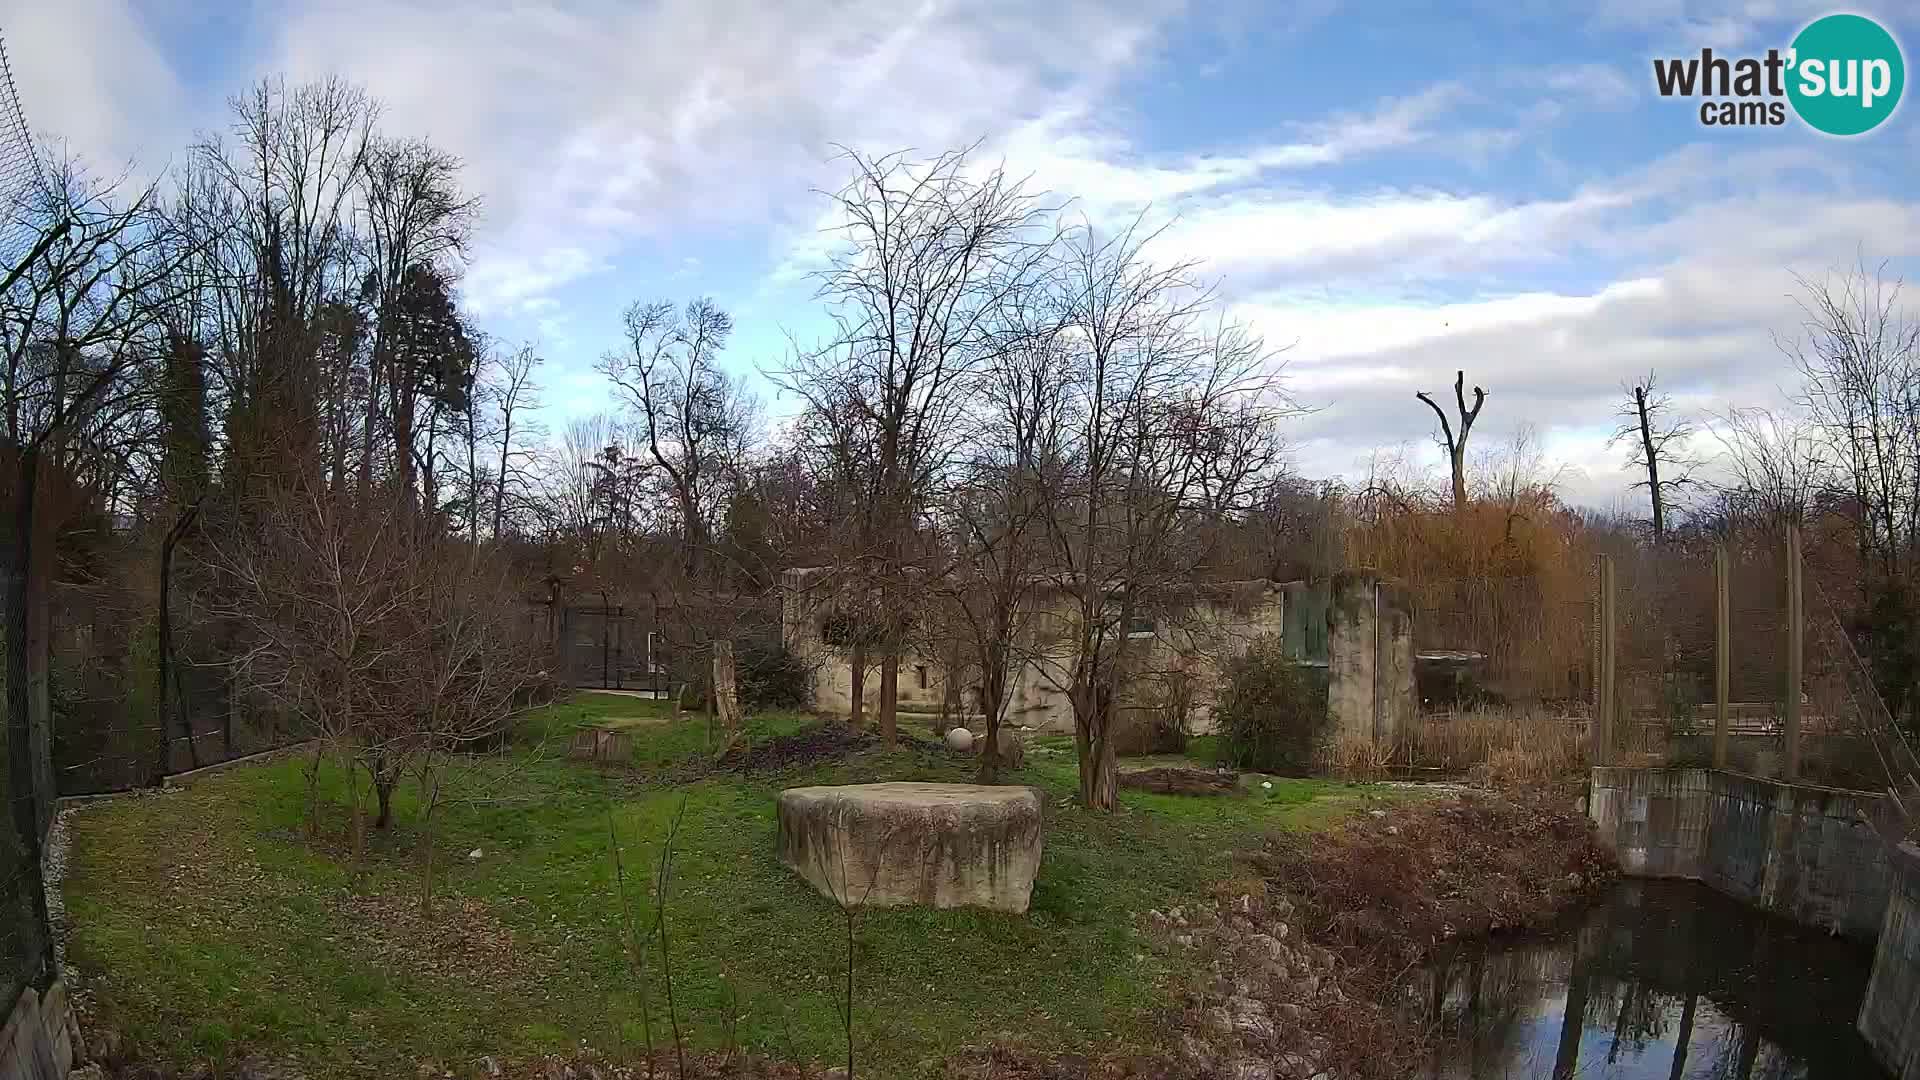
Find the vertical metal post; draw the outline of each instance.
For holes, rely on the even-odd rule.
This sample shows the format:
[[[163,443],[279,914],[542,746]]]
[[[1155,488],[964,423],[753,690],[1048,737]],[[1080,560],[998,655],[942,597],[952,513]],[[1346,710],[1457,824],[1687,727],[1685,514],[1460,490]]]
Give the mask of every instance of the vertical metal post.
[[[1731,653],[1730,648],[1730,574],[1729,556],[1725,545],[1720,545],[1715,552],[1716,629],[1715,644],[1715,699],[1716,703],[1712,758],[1714,769],[1726,769],[1728,765],[1729,715]]]
[[[625,625],[624,604],[615,609],[613,625],[614,654],[613,673],[613,688],[624,688],[624,629]]]
[[[1615,580],[1614,563],[1610,556],[1603,555],[1600,562],[1599,583],[1600,590],[1599,665],[1595,715],[1591,735],[1590,757],[1593,765],[1609,764],[1612,733],[1611,729],[1616,709],[1615,650]]]
[[[1786,582],[1787,586],[1787,642],[1785,704],[1785,777],[1789,782],[1798,779],[1801,763],[1801,740],[1804,625],[1801,538],[1797,526],[1789,526],[1787,532]]]

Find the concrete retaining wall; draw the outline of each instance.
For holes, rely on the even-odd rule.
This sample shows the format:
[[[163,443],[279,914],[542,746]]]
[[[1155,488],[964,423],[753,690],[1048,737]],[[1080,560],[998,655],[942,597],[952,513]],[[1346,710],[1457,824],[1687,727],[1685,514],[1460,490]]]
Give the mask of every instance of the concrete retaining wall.
[[[1875,944],[1875,963],[1856,1023],[1869,1047],[1897,1080],[1920,1080],[1920,848],[1910,842],[1891,849],[1867,822],[1879,809],[1880,798],[1863,793],[1791,784],[1712,769],[1593,768],[1588,815],[1629,876],[1693,879],[1749,904],[1804,924]]]
[[[1893,881],[1884,846],[1865,819],[1879,803],[1875,796],[1700,769],[1614,768],[1593,769],[1589,815],[1628,875],[1693,879],[1751,905],[1808,925],[1871,943],[1879,936]]]
[[[56,980],[43,996],[30,986],[24,990],[0,1030],[0,1080],[62,1080],[71,1071],[74,1055],[73,1026],[64,984]]]
[[[1893,884],[1876,950],[1876,959],[1856,1026],[1882,1063],[1897,1080],[1920,1080],[1920,848],[1909,842],[1894,850],[1889,860]]]

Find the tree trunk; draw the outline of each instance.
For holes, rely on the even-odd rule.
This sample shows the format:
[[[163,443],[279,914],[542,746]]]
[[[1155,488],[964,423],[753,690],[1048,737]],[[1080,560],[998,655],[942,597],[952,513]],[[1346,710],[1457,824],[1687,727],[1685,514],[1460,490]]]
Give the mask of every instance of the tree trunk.
[[[950,649],[944,664],[942,701],[940,709],[934,721],[932,734],[938,739],[951,729],[962,710],[961,689],[961,672],[963,665],[960,647],[956,644]]]
[[[1076,746],[1079,769],[1079,794],[1083,807],[1111,811],[1117,806],[1117,761],[1110,732],[1111,697],[1098,687],[1082,684],[1072,695],[1076,717]]]
[[[382,756],[374,759],[369,768],[377,800],[377,816],[373,826],[377,829],[384,830],[390,826],[392,818],[392,795],[398,779],[398,769],[390,769]]]
[[[1643,454],[1648,475],[1648,485],[1650,495],[1653,533],[1656,543],[1664,541],[1664,502],[1658,472],[1658,452],[1651,434],[1646,391],[1645,387],[1635,387],[1634,394],[1639,423]]]
[[[856,643],[852,648],[850,658],[850,691],[849,724],[856,728],[862,725],[864,709],[864,690],[867,666],[867,655],[866,646],[862,643]]]
[[[1451,451],[1450,459],[1452,498],[1453,508],[1456,512],[1466,507],[1467,499],[1464,456],[1465,446],[1463,438]]]
[[[712,694],[720,725],[729,743],[741,727],[742,713],[738,698],[733,642],[728,639],[717,639],[712,642]]]
[[[880,676],[880,699],[878,703],[878,722],[879,732],[884,746],[891,748],[897,744],[897,702],[899,654],[895,646],[897,642],[890,641],[889,650],[882,658]]]
[[[998,736],[1002,724],[1003,700],[1005,695],[1004,682],[1004,662],[990,658],[983,668],[981,687],[981,707],[984,718],[986,744],[981,751],[980,784],[994,784],[998,782],[1000,762]]]
[[[156,681],[158,756],[153,782],[156,786],[171,769],[170,734],[172,727],[171,691],[172,633],[171,604],[170,600],[174,552],[179,539],[191,522],[198,508],[197,503],[184,510],[164,537],[160,554],[158,581]],[[191,746],[191,732],[189,723],[189,742]]]

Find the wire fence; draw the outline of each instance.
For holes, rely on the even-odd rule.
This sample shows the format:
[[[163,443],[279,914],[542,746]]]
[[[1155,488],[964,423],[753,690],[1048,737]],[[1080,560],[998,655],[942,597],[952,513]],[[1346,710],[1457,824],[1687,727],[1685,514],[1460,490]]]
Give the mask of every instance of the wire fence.
[[[18,96],[6,51],[4,39],[0,39],[0,274],[4,274],[17,266],[34,246],[40,235],[36,213],[45,204],[40,197],[48,191],[46,175]]]
[[[1854,640],[1858,591],[1840,592],[1845,576],[1825,538],[1811,538],[1812,547],[1791,552],[1784,530],[1708,543],[1643,546],[1609,555],[1614,569],[1614,669],[1610,704],[1596,685],[1595,704],[1612,712],[1606,756],[1613,763],[1676,766],[1718,766],[1749,774],[1866,791],[1883,791],[1913,774],[1910,750],[1875,687],[1873,674]]]
[[[1553,596],[1537,578],[1496,578],[1488,579],[1446,579],[1406,587],[1414,638],[1416,689],[1423,711],[1437,712],[1488,707],[1515,708],[1566,717],[1584,716],[1591,693],[1591,628],[1588,596]]]
[[[13,828],[0,828],[0,1000],[13,1003],[27,985],[40,985],[50,974],[52,932],[46,909],[39,858],[53,796],[51,772],[46,767],[47,729],[30,725],[28,730],[16,731],[10,726],[0,745],[7,766],[0,770],[0,790],[13,813]],[[41,236],[33,211],[44,203],[46,181],[7,61],[4,40],[0,38],[0,280],[12,281]],[[11,640],[7,648],[17,655],[25,648],[25,640]],[[9,579],[8,588],[23,588],[25,583]]]

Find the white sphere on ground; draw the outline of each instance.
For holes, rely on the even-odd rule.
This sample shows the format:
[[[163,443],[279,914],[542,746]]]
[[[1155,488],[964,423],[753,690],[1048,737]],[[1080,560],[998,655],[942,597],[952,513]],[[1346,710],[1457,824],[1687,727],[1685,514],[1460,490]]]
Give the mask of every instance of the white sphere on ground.
[[[948,732],[945,738],[946,745],[951,749],[957,751],[970,751],[974,740],[973,734],[965,727],[955,727]]]

